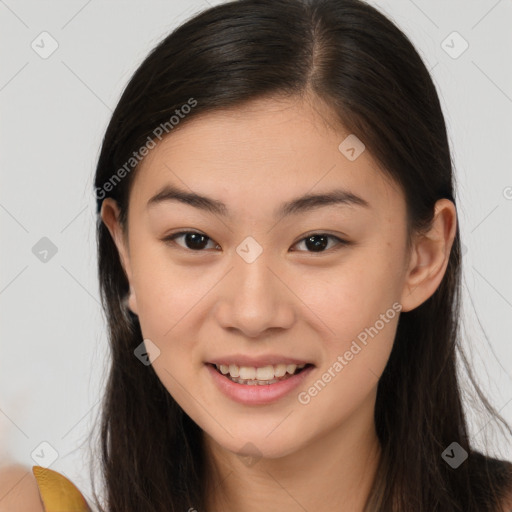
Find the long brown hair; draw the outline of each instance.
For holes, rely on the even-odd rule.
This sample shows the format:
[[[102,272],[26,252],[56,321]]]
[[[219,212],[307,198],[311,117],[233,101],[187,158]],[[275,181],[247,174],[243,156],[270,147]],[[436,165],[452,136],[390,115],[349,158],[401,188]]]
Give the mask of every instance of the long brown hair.
[[[117,200],[125,230],[130,187],[139,165],[133,153],[149,143],[156,143],[202,113],[239,106],[250,100],[281,95],[300,96],[310,92],[330,107],[334,118],[362,140],[390,178],[400,185],[406,199],[409,233],[429,227],[437,199],[446,198],[455,203],[452,164],[444,119],[436,89],[425,65],[407,37],[379,11],[359,0],[239,0],[213,7],[194,16],[163,39],[139,66],[123,92],[106,131],[96,171],[98,267],[102,302],[108,324],[111,359],[99,426],[100,469],[104,486],[104,506],[94,494],[97,508],[111,512],[141,512],[205,510],[204,482],[208,479],[208,467],[203,448],[201,429],[187,416],[159,380],[152,367],[141,364],[133,352],[143,338],[137,317],[122,306],[130,288],[114,243],[99,214],[105,196]],[[378,386],[374,420],[383,453],[366,510],[398,512],[495,512],[511,480],[505,462],[481,454],[471,447],[456,366],[460,358],[461,264],[460,236],[458,227],[443,281],[433,295],[416,309],[401,314],[392,353]],[[455,470],[440,455],[454,441],[468,453],[468,459]],[[464,358],[468,375],[489,414],[509,427],[481,393]]]

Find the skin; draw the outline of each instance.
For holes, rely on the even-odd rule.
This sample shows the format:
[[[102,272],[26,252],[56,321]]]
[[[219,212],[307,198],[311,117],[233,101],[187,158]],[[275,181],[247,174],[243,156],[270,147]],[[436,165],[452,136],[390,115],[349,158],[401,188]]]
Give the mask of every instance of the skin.
[[[40,495],[37,481],[32,471],[31,467],[15,463],[11,463],[0,468],[0,512],[10,512],[18,510],[22,510],[26,512],[44,512],[43,504]]]
[[[328,108],[304,98],[257,100],[229,111],[209,113],[180,126],[147,155],[135,177],[129,201],[128,231],[124,234],[118,220],[118,206],[111,198],[104,200],[101,215],[117,246],[131,289],[128,305],[139,317],[142,333],[161,350],[152,364],[163,384],[190,417],[204,430],[207,452],[219,471],[208,494],[209,510],[239,511],[284,510],[362,511],[372,483],[380,452],[373,421],[377,384],[393,345],[399,314],[390,319],[356,356],[307,404],[298,403],[297,391],[306,390],[350,348],[352,341],[397,302],[405,312],[417,307],[432,295],[443,279],[456,229],[456,212],[452,201],[438,200],[431,231],[414,237],[411,251],[406,250],[406,201],[400,188],[383,175],[367,149],[352,162],[337,149],[349,132],[329,121]],[[257,356],[272,353],[299,358],[316,365],[304,386],[272,404],[246,406],[228,399],[214,385],[204,363],[216,357],[235,353]],[[365,199],[371,207],[331,205],[278,220],[271,213],[284,202],[304,194],[323,192],[342,187]],[[226,218],[174,201],[147,208],[146,202],[167,183],[225,202],[232,217]],[[187,248],[185,236],[166,243],[161,238],[182,231],[198,231],[210,238],[203,252]],[[238,255],[236,248],[249,235],[264,249],[261,255],[250,264]],[[353,243],[343,247],[334,237],[322,252],[307,246],[304,239],[314,233],[326,233]],[[250,464],[244,456],[255,456]]]

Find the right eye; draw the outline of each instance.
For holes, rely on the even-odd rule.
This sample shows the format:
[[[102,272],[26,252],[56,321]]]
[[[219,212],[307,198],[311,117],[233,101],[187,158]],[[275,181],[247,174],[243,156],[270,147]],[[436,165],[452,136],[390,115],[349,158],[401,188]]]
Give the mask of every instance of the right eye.
[[[168,243],[176,244],[185,249],[193,251],[200,252],[207,244],[208,240],[214,241],[203,233],[192,231],[182,231],[168,236],[161,240]],[[184,237],[185,246],[174,241],[180,238]],[[220,248],[219,244],[215,244],[215,248]]]

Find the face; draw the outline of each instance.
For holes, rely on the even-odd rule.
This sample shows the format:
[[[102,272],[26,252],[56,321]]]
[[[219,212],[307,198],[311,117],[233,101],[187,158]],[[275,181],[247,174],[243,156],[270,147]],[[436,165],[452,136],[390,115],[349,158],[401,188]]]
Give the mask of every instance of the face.
[[[446,266],[442,244],[417,245],[412,254],[406,250],[406,210],[403,192],[380,171],[368,151],[338,149],[349,133],[326,122],[326,116],[305,101],[259,100],[236,110],[212,113],[191,120],[152,149],[136,173],[129,202],[127,239],[120,236],[116,204],[110,198],[104,201],[102,215],[116,242],[131,286],[129,307],[137,314],[155,372],[182,408],[218,446],[235,453],[255,453],[272,459],[290,454],[342,428],[358,417],[372,418],[377,383],[392,349],[400,311],[411,310],[431,295],[439,283]],[[190,203],[160,193],[160,200],[150,200],[168,186],[210,198]],[[237,379],[243,377],[245,383],[236,383],[214,369],[211,363],[223,363]],[[340,201],[306,199],[296,202],[301,196],[330,195]],[[307,365],[293,376],[294,365]],[[448,235],[438,229],[438,242]],[[455,227],[447,223],[452,240]]]

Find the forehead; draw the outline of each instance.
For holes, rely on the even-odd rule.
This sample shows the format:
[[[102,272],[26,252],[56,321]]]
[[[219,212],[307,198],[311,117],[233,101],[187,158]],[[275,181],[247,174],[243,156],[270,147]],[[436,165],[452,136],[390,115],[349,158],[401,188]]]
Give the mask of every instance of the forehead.
[[[358,141],[342,126],[333,122],[331,113],[322,104],[294,99],[266,99],[253,101],[240,107],[201,114],[186,122],[156,145],[143,160],[134,178],[129,206],[142,211],[151,197],[167,184],[221,200],[229,205],[261,210],[268,205],[269,210],[286,200],[308,192],[318,193],[337,188],[343,188],[363,198],[370,203],[374,212],[392,209],[403,215],[404,202],[400,188],[384,174],[366,149],[354,160],[349,159],[342,150],[348,141]]]

